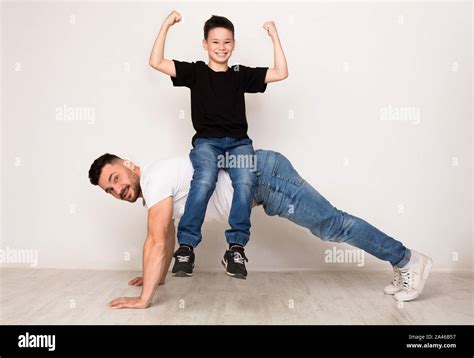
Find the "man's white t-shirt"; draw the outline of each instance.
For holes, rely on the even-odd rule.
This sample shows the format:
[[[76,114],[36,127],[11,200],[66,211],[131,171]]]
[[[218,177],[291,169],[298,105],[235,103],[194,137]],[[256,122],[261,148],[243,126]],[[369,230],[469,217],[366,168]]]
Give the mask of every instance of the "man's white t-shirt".
[[[193,169],[192,164],[188,156],[184,156],[163,160],[158,160],[140,166],[141,175],[140,182],[145,207],[148,209],[169,196],[173,196],[173,219],[178,219],[184,214],[185,203],[188,196],[193,173]],[[215,220],[227,222],[229,217],[233,194],[233,189],[230,177],[225,170],[219,170],[216,188],[209,201],[206,213],[206,220]]]

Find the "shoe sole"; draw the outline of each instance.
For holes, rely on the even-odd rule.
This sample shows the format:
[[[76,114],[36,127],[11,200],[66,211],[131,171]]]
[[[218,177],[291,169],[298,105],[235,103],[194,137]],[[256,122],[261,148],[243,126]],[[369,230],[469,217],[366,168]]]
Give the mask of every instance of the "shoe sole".
[[[398,300],[394,295],[394,299],[398,301],[404,302],[413,300],[420,296],[424,289],[424,287],[426,283],[431,270],[432,269],[433,261],[432,259],[428,258],[426,265],[423,271],[422,277],[420,282],[420,286],[418,290],[417,291],[417,295],[411,298],[402,300]]]
[[[172,273],[172,276],[179,277],[192,277],[193,275],[193,273],[187,273],[183,271],[179,271],[175,273]]]
[[[234,274],[227,271],[227,266],[224,260],[222,258],[221,263],[224,267],[226,270],[226,274],[234,278],[242,279],[246,279],[246,276],[240,273]]]
[[[401,289],[396,290],[398,291],[390,292],[386,292],[384,289],[384,294],[387,295],[395,295],[396,293],[401,291]]]

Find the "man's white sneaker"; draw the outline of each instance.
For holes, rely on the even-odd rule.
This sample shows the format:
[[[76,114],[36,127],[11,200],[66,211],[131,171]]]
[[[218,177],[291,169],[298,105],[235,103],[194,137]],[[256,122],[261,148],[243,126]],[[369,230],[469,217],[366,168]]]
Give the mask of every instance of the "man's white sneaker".
[[[401,279],[400,270],[399,268],[394,266],[393,269],[394,277],[391,283],[388,285],[384,287],[384,293],[388,295],[393,295],[401,290]]]
[[[403,268],[399,268],[401,280],[401,290],[394,294],[394,299],[398,301],[409,301],[416,298],[421,294],[423,290],[432,267],[432,259],[424,255],[414,251],[411,251],[411,257],[409,262]]]

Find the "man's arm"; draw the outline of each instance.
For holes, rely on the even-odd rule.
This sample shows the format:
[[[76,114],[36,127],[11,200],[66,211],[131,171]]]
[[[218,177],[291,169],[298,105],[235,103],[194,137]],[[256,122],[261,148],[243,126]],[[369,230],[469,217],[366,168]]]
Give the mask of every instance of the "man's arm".
[[[172,259],[174,251],[176,235],[175,231],[174,220],[172,220],[168,231],[167,240],[167,251],[165,257],[166,262],[165,267],[159,282],[159,285],[164,285],[165,281]],[[138,287],[143,285],[143,276],[138,276],[128,281],[129,285]]]
[[[272,20],[263,25],[264,28],[268,33],[272,40],[274,48],[274,67],[268,69],[266,75],[264,83],[269,83],[273,82],[280,81],[288,77],[288,69],[286,59],[281,44],[275,24]]]
[[[174,247],[175,249],[176,231],[174,225],[174,220],[171,220],[170,226],[168,230],[168,235],[166,239],[168,244],[167,247],[168,247],[165,260],[166,260],[165,268],[162,275],[160,279],[160,286],[165,284],[165,280],[173,257]],[[131,286],[140,287],[138,286],[143,286],[143,276],[138,276],[131,279],[128,283]]]
[[[169,267],[171,263],[175,247],[175,240],[176,236],[175,231],[174,220],[171,220],[168,231],[166,248],[165,259],[166,260],[164,270],[161,277],[160,278],[159,285],[163,285],[165,282],[166,277],[169,270]]]
[[[145,308],[149,307],[156,291],[158,285],[166,276],[171,258],[169,257],[174,247],[174,237],[171,244],[169,229],[171,229],[172,221],[173,206],[172,197],[168,197],[152,207],[148,211],[148,232],[143,251],[143,286],[141,295],[138,297],[120,297],[113,300],[109,303],[109,307],[114,308]]]
[[[150,66],[159,71],[169,76],[176,77],[176,71],[175,66],[173,61],[164,58],[164,54],[165,42],[168,30],[172,26],[177,22],[181,21],[181,15],[176,11],[172,11],[164,21],[161,27],[158,35],[154,43],[150,57],[149,62]]]

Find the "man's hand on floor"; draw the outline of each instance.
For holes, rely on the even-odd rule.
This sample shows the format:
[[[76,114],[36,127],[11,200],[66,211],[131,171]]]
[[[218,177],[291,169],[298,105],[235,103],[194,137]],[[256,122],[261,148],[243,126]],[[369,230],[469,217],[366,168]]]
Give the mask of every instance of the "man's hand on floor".
[[[136,287],[144,285],[143,284],[143,278],[142,276],[138,276],[132,279],[128,282],[128,285],[136,286]]]
[[[119,297],[109,302],[108,307],[115,309],[127,308],[138,309],[145,309],[149,307],[151,303],[145,300],[140,297]]]

